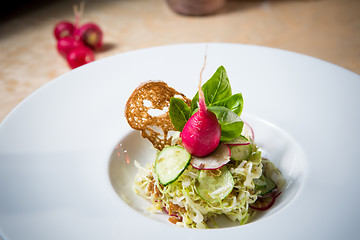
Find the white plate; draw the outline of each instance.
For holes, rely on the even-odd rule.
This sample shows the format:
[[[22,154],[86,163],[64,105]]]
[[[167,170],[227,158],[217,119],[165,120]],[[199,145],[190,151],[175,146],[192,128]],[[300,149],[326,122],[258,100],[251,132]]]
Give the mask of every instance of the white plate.
[[[128,157],[131,164],[135,157],[142,162],[152,161],[151,148],[130,129],[123,115],[126,100],[140,82],[160,79],[190,97],[195,94],[206,44],[184,44],[146,49],[118,55],[83,66],[56,79],[34,93],[15,108],[0,125],[0,240],[29,239],[221,239],[225,238],[250,239],[353,239],[359,236],[357,228],[360,211],[357,202],[360,196],[358,173],[360,168],[358,140],[360,117],[359,105],[360,75],[323,61],[291,52],[261,47],[233,44],[208,44],[208,59],[203,79],[209,78],[221,64],[225,66],[234,92],[242,92],[245,104],[243,117],[253,125],[257,141],[288,178],[288,185],[272,210],[243,226],[206,230],[195,230],[176,227],[164,221],[164,216],[156,216],[146,213],[144,203],[130,191],[134,172],[132,165],[121,162]],[[122,156],[116,159],[117,153]]]

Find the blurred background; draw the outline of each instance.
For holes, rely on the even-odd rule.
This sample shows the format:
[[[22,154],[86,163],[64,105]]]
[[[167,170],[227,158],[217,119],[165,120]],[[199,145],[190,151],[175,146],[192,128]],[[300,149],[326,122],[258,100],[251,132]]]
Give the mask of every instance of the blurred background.
[[[284,49],[319,58],[360,74],[360,0],[270,0],[266,1],[256,0],[199,0],[208,4],[203,7],[199,6],[187,8],[184,0],[87,0],[79,23],[94,22],[100,26],[103,32],[103,46],[95,54],[95,60],[137,49],[170,44],[208,42],[220,42],[250,44]],[[71,70],[64,58],[59,55],[56,48],[57,43],[53,33],[54,26],[61,20],[75,21],[73,6],[81,1],[63,0],[20,0],[11,1],[1,8],[0,22],[0,122],[22,100],[43,85],[55,78]]]

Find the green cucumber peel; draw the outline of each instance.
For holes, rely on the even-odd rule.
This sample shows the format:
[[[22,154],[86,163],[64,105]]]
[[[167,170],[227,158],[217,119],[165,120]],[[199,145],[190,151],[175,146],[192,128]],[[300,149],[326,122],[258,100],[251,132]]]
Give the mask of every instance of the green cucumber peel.
[[[155,160],[155,172],[157,175],[160,183],[165,186],[177,180],[185,170],[190,163],[191,159],[191,154],[186,151],[184,147],[178,146],[168,146],[161,150]]]
[[[195,185],[197,193],[200,197],[202,199],[207,202],[212,203],[219,202],[224,199],[230,194],[233,189],[234,185],[234,181],[233,177],[231,173],[226,166],[222,166],[218,171],[220,170],[220,175],[215,176],[211,174],[211,171],[217,171],[215,170],[201,170],[198,176],[196,185]]]
[[[237,161],[248,160],[252,154],[252,145],[251,143],[245,136],[241,135],[239,137],[235,138],[228,142],[223,142],[229,146],[231,153],[231,159]]]
[[[275,182],[271,179],[265,176],[266,175],[261,175],[259,179],[253,179],[253,181],[255,185],[255,191],[260,191],[259,195],[262,196],[263,196],[268,193],[272,191],[276,188],[276,186]]]

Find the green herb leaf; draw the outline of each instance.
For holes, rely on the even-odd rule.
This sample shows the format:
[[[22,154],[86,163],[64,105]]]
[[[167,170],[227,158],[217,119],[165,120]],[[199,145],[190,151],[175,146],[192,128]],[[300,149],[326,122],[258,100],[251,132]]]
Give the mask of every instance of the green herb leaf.
[[[181,132],[188,119],[190,118],[191,112],[189,107],[182,99],[171,97],[170,102],[169,113],[170,119],[176,130],[180,131]]]
[[[191,110],[192,114],[193,113],[197,112],[195,111],[198,107],[199,98],[199,94],[198,91],[191,101],[191,106],[190,104]]]
[[[237,93],[226,99],[216,103],[213,105],[219,106],[223,106],[229,109],[235,113],[239,116],[240,116],[243,109],[243,98],[241,93]]]
[[[241,135],[243,127],[243,123],[244,124],[238,115],[227,108],[222,106],[211,106],[207,109],[212,112],[216,115],[216,116],[221,126],[221,141],[229,141]]]
[[[229,141],[241,135],[244,122],[239,118],[243,108],[243,101],[242,94],[240,93],[232,95],[232,92],[230,84],[225,68],[221,65],[210,79],[201,87],[204,93],[205,102],[209,111],[211,111],[215,113],[221,126],[221,141]],[[169,111],[171,122],[178,131],[182,131],[187,121],[198,109],[199,96],[197,92],[192,100],[190,108],[180,99],[171,98]]]
[[[205,101],[205,102],[207,106],[211,106],[216,105],[215,103],[219,102],[232,96],[231,88],[230,84],[225,68],[222,66],[220,66],[210,79],[204,84],[203,83],[202,89],[204,93]],[[198,101],[199,97],[197,93],[192,100],[191,107],[192,112],[194,109],[198,107]]]
[[[227,98],[228,98],[232,95],[230,83],[225,69],[223,66],[220,66],[214,74],[204,85],[204,89],[203,89],[206,102],[208,106],[212,106],[215,103]]]

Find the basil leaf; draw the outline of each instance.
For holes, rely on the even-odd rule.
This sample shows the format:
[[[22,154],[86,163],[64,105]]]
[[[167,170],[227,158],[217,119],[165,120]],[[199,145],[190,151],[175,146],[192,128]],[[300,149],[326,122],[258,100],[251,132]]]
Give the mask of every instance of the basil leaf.
[[[240,116],[243,109],[243,98],[241,93],[237,93],[226,99],[216,103],[215,105],[218,106],[223,106],[229,109],[235,113],[239,116]]]
[[[232,96],[232,93],[230,84],[225,68],[222,66],[220,66],[210,79],[204,84],[203,83],[202,89],[204,93],[205,102],[207,106],[211,106],[216,104],[215,103],[223,100],[228,98]],[[199,107],[198,106],[198,101],[199,97],[197,93],[192,100],[191,105],[192,112],[195,108]]]
[[[222,100],[228,98],[232,95],[230,83],[225,69],[223,66],[220,66],[211,78],[204,84],[203,89],[206,102],[208,106],[212,106],[213,104]]]
[[[216,116],[221,126],[221,141],[229,141],[241,135],[243,127],[243,123],[244,124],[238,115],[229,109],[225,107],[221,106],[209,106],[208,109],[209,111],[213,112]]]
[[[187,121],[190,117],[190,113],[191,113],[189,106],[181,99],[172,97],[170,100],[169,114],[170,118],[171,121],[176,130],[180,131],[181,132]]]
[[[230,141],[240,136],[242,131],[243,126],[243,122],[235,122],[226,124],[221,123],[221,141]]]
[[[191,101],[191,107],[190,105],[191,109],[191,112],[195,112],[193,111],[198,108],[199,96],[198,91]]]

